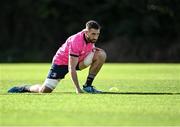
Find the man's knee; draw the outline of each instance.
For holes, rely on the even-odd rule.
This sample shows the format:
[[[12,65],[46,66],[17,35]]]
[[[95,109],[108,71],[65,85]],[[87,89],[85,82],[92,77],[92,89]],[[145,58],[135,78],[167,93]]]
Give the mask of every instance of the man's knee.
[[[56,87],[59,81],[60,80],[54,79],[49,79],[47,78],[43,84],[40,90],[38,91],[41,93],[51,93]]]
[[[43,85],[39,91],[39,93],[50,93],[54,90],[49,88],[49,87]]]
[[[95,52],[95,59],[97,59],[104,62],[105,61],[107,56],[105,51],[101,49],[101,50]]]

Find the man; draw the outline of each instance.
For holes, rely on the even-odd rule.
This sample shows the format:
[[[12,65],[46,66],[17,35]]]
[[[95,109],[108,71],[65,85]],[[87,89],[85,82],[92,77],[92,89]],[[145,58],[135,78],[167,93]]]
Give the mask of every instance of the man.
[[[96,21],[92,20],[91,20],[86,23],[86,28],[80,32],[77,33],[69,37],[63,45],[59,48],[54,57],[52,62],[52,66],[46,79],[43,85],[38,84],[30,86],[24,86],[14,87],[12,88],[7,92],[12,93],[33,92],[48,93],[52,92],[60,81],[61,80],[65,77],[65,75],[69,72],[73,83],[75,87],[76,93],[82,93],[84,89],[84,91],[88,93],[98,93],[102,92],[96,89],[92,86],[92,84],[93,80],[100,70],[106,59],[106,54],[103,49],[97,48],[95,46],[96,41],[97,42],[100,32],[100,26]],[[76,70],[82,70],[88,67],[90,64],[89,72],[86,83],[83,85],[83,89],[82,91],[80,87]]]

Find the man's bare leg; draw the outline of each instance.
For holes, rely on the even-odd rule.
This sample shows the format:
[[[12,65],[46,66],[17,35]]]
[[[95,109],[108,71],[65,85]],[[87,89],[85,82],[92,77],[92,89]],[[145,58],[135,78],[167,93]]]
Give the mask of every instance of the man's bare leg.
[[[43,85],[38,84],[30,86],[29,89],[30,92],[41,93],[51,93],[55,88],[59,82],[61,80],[51,79],[46,79]]]
[[[101,50],[95,52],[92,63],[89,70],[89,74],[97,75],[100,70],[106,59],[106,55],[105,51],[101,49]]]
[[[99,91],[92,87],[92,83],[95,77],[98,73],[100,70],[106,59],[106,54],[104,50],[100,49],[99,49],[95,51],[94,56],[92,60],[92,62],[89,69],[89,73],[85,84],[83,87],[83,88],[86,92],[93,93],[98,93],[102,91]],[[80,70],[81,70],[87,67],[87,65],[85,65],[82,61],[79,65]]]
[[[98,50],[100,51],[96,51],[94,55],[92,63],[89,69],[89,72],[86,83],[84,84],[87,86],[91,86],[93,81],[95,77],[98,73],[100,70],[106,59],[106,52],[105,54],[104,50]]]
[[[29,91],[33,93],[51,93],[53,90],[48,87],[44,85],[37,84],[35,85],[30,86]]]
[[[100,49],[99,49],[95,51],[92,61],[92,63],[90,63],[90,66],[89,73],[92,74],[90,73],[97,75],[97,74],[100,70],[106,59],[106,54],[104,50]],[[80,62],[79,65],[80,70],[82,70],[88,67],[89,65],[85,65],[84,62]]]
[[[9,93],[22,93],[26,92],[39,93],[50,93],[54,90],[57,85],[59,81],[60,80],[53,79],[49,79],[47,78],[43,84],[43,85],[38,84],[34,85],[27,85],[14,87],[8,90]]]

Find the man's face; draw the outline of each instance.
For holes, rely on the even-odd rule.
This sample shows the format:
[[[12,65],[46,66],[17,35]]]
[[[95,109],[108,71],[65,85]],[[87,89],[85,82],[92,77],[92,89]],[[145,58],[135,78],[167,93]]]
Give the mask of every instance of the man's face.
[[[95,43],[98,39],[100,33],[100,29],[95,29],[91,28],[93,29],[88,29],[86,32],[86,39],[90,42]]]

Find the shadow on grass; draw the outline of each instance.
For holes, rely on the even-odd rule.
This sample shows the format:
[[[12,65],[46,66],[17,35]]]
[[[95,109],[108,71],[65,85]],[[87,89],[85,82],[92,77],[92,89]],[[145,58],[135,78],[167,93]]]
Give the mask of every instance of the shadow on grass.
[[[100,94],[120,94],[124,95],[122,94],[131,95],[180,95],[180,93],[176,93],[164,92],[165,93],[157,92],[104,92]]]
[[[180,93],[174,93],[176,92],[172,93],[168,92],[161,93],[163,92],[103,92],[98,94],[115,94],[119,95],[117,94],[122,95],[180,95]],[[74,92],[53,92],[56,94],[77,94]],[[88,93],[82,93],[85,94],[90,94]]]
[[[167,92],[161,93],[163,92],[104,92],[100,93],[97,94],[110,94],[125,95],[180,95],[180,93],[174,92],[173,93]],[[0,93],[0,95],[12,95],[19,94],[23,95],[21,94],[28,95],[54,95],[69,94],[77,94],[74,92],[59,92],[45,93],[31,93],[25,92],[27,93]],[[84,94],[88,94],[90,93],[81,93]],[[90,94],[92,95],[97,95],[95,94]]]

